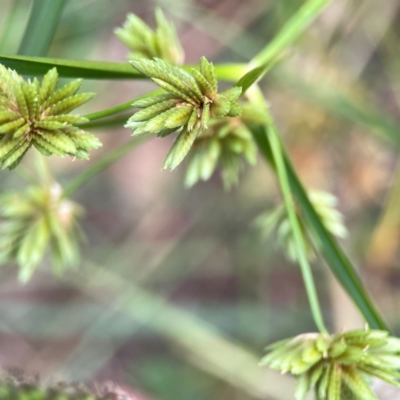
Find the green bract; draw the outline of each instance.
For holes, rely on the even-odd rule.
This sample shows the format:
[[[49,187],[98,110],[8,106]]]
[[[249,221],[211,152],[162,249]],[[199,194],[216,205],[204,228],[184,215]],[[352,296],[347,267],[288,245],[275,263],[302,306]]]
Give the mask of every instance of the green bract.
[[[116,28],[115,34],[131,51],[128,56],[129,59],[143,58],[152,59],[156,57],[176,65],[183,63],[184,57],[184,53],[176,33],[174,25],[167,20],[161,10],[157,9],[155,13],[155,17],[157,26],[156,30],[154,31],[138,17],[133,14],[129,14],[122,28]]]
[[[200,63],[200,70],[192,69],[190,74],[180,67],[173,66],[162,60],[156,59],[152,61],[141,59],[130,61],[137,70],[150,77],[157,84],[165,90],[164,94],[148,97],[134,102],[133,106],[143,109],[131,117],[126,126],[133,129],[133,135],[139,135],[149,133],[157,133],[161,138],[179,129],[179,135],[165,160],[163,168],[175,169],[187,154],[196,138],[207,126],[210,117],[220,117],[227,116],[234,117],[240,115],[241,109],[235,101],[241,96],[241,88],[234,87],[219,95],[215,67],[202,56]]]
[[[197,137],[193,145],[189,155],[189,161],[186,174],[185,183],[186,187],[191,187],[200,180],[207,181],[211,176],[219,165],[221,171],[221,175],[225,189],[229,190],[234,185],[238,183],[238,176],[243,164],[243,158],[250,164],[254,166],[256,159],[257,149],[251,133],[239,118],[218,118],[210,121],[208,130],[204,130]]]
[[[262,359],[261,364],[285,372],[289,372],[297,376],[297,381],[295,395],[295,400],[303,400],[309,391],[314,388],[316,400],[377,400],[376,396],[369,387],[370,377],[376,377],[396,386],[400,386],[400,339],[392,337],[385,331],[367,329],[350,331],[334,335],[314,333],[303,334],[296,337],[278,342],[267,347],[269,354]]]
[[[275,231],[277,247],[283,250],[288,259],[295,262],[297,259],[295,242],[284,204],[279,206],[260,215],[254,222],[255,225],[259,230],[263,238],[267,239]],[[309,193],[309,198],[315,209],[328,231],[339,238],[344,238],[347,233],[343,220],[343,216],[335,207],[337,203],[336,197],[329,193],[323,191],[311,190]],[[312,242],[309,237],[312,233],[311,230],[307,230],[300,217],[299,219],[303,233],[303,237],[306,238],[305,245],[308,258],[310,260],[314,259],[315,255]]]
[[[0,65],[0,168],[13,168],[18,165],[25,154],[32,145],[38,149],[41,153],[47,156],[54,154],[60,156],[69,155],[83,159],[89,159],[88,150],[101,146],[100,141],[94,136],[74,126],[88,121],[87,119],[76,115],[68,115],[69,112],[91,99],[94,94],[90,93],[77,94],[81,84],[81,80],[76,80],[66,85],[60,89],[56,90],[58,75],[56,69],[52,69],[46,74],[41,83],[36,78],[32,81],[26,81],[14,71]]]
[[[50,250],[53,269],[56,274],[60,274],[65,268],[77,266],[79,259],[78,241],[82,236],[76,221],[83,213],[83,209],[75,203],[62,197],[62,187],[56,183],[32,187],[23,192],[13,192],[2,195],[0,199],[0,265],[11,262],[17,262],[20,268],[19,279],[23,282],[27,282],[40,262],[41,262],[48,248]]]

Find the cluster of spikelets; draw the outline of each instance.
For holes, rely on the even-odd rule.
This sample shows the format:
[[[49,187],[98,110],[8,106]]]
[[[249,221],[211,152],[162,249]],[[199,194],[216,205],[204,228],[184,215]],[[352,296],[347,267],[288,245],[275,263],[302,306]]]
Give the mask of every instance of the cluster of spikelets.
[[[68,155],[83,159],[89,159],[88,150],[101,146],[99,140],[94,136],[80,129],[76,125],[88,122],[86,118],[67,114],[72,110],[86,102],[93,97],[93,93],[77,93],[81,85],[81,80],[74,80],[57,91],[58,75],[56,69],[50,70],[44,77],[41,84],[37,78],[32,81],[26,81],[14,71],[0,65],[0,168],[13,168],[18,165],[25,154],[32,145],[47,157],[53,154],[60,156]]]
[[[125,44],[130,51],[128,58],[130,59],[143,58],[148,59],[159,58],[175,65],[182,64],[184,59],[184,53],[176,32],[174,25],[167,20],[160,9],[156,9],[155,16],[157,28],[153,31],[149,26],[134,14],[129,14],[122,28],[117,28],[115,31],[116,36]]]
[[[132,65],[139,71],[150,78],[158,85],[164,89],[165,93],[138,100],[132,105],[141,109],[130,118],[126,127],[132,128],[134,136],[150,133],[157,133],[162,137],[179,130],[178,136],[165,160],[163,168],[175,169],[188,153],[197,136],[206,129],[210,118],[223,117],[235,117],[240,115],[241,109],[236,102],[241,94],[241,87],[234,87],[218,95],[218,86],[216,72],[214,66],[203,57],[200,62],[200,70],[192,69],[190,73],[179,67],[174,66],[160,59],[151,60],[139,59],[130,61]]]
[[[303,400],[309,391],[313,388],[317,400],[378,400],[369,385],[372,377],[378,378],[396,386],[400,386],[400,339],[392,337],[385,331],[364,329],[345,332],[331,336],[327,334],[311,333],[300,335],[296,337],[278,342],[266,348],[269,353],[262,359],[261,364],[279,370],[284,373],[289,372],[297,376],[295,395],[295,400]]]
[[[243,165],[243,159],[253,166],[256,161],[257,149],[250,131],[240,118],[219,118],[210,120],[209,129],[202,132],[196,139],[189,154],[189,158],[185,181],[185,185],[189,188],[201,180],[206,181],[210,178],[219,165],[221,172],[221,176],[225,189],[228,190],[234,185],[238,184],[239,173]]]
[[[292,261],[296,261],[297,257],[295,241],[284,204],[279,206],[258,216],[254,222],[255,227],[258,229],[263,239],[267,239],[271,234],[275,233],[275,243],[277,247],[283,250],[287,258]],[[329,193],[324,191],[313,190],[309,192],[309,199],[327,230],[333,235],[340,238],[344,238],[347,234],[343,215],[336,209],[337,201],[336,197]],[[306,251],[309,260],[314,259],[315,255],[313,244],[318,245],[317,241],[313,240],[312,231],[307,229],[305,224],[300,217],[299,219],[305,240]]]
[[[43,259],[47,250],[49,250],[54,273],[59,274],[66,268],[76,266],[79,262],[79,252],[78,241],[83,237],[76,220],[83,214],[83,209],[77,204],[63,197],[62,188],[58,183],[52,182],[37,186],[33,186],[22,192],[11,192],[2,195],[0,199],[0,265],[12,262],[16,262],[19,266],[19,280],[26,283],[31,277],[36,268]]]
[[[82,384],[78,383],[59,382],[48,386],[41,385],[37,376],[33,377],[27,375],[19,370],[9,369],[1,372],[0,381],[0,399],[3,400],[115,400],[119,399],[128,400],[134,400],[129,396],[121,397],[117,397],[121,392],[118,393],[116,384],[111,388],[106,385],[101,385],[99,389],[94,392]]]

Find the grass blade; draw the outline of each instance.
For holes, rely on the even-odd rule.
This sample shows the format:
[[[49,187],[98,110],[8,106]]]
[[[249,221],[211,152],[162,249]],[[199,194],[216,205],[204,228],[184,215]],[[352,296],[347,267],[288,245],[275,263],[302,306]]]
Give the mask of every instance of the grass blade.
[[[65,5],[68,0],[34,0],[29,20],[19,49],[17,54],[29,56],[45,56],[49,49],[56,31]]]
[[[72,60],[38,57],[12,56],[0,55],[0,63],[7,67],[15,70],[22,75],[41,76],[48,72],[49,69],[56,67],[60,77],[67,78],[106,79],[112,80],[115,79],[144,79],[144,76],[127,63],[91,61]],[[227,81],[236,81],[242,75],[245,69],[245,64],[223,64],[215,66],[218,78]],[[189,65],[185,67],[188,71],[195,66]]]
[[[269,42],[268,45],[255,56],[250,63],[252,69],[254,68],[266,65],[279,55],[279,54],[296,40],[304,31],[318,16],[331,1],[332,0],[309,0],[303,4],[295,14],[291,18],[287,20],[285,24],[272,41]]]
[[[237,82],[236,86],[241,86],[243,89],[242,94],[254,83],[261,79],[270,68],[280,59],[282,51],[292,44],[317,17],[330,2],[332,0],[309,0],[290,18],[270,42],[249,62],[246,74]]]

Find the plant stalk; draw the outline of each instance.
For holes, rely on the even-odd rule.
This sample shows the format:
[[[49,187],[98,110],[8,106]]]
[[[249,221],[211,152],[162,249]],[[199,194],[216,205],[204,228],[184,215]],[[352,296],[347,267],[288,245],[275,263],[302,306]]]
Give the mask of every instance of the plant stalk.
[[[279,137],[275,126],[272,124],[266,127],[266,132],[271,148],[274,161],[277,169],[277,173],[285,205],[295,242],[295,249],[301,270],[311,310],[315,323],[321,333],[328,333],[327,329],[324,323],[316,289],[309,262],[307,258],[304,239],[298,219],[291,191]]]
[[[132,150],[140,145],[148,139],[148,135],[144,135],[141,137],[132,139],[128,142],[117,148],[111,151],[103,157],[96,161],[92,165],[77,176],[65,186],[63,193],[63,197],[68,197],[72,195],[75,191],[89,180],[94,176],[107,168],[115,162],[127,154]]]

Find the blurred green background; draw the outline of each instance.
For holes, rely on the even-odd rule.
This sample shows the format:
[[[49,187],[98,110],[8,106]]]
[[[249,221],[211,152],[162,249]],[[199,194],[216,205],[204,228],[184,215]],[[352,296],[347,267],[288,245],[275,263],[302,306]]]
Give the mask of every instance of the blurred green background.
[[[139,399],[168,400],[291,399],[293,379],[257,367],[265,346],[272,341],[316,329],[312,321],[299,269],[274,248],[274,240],[262,241],[251,223],[258,215],[281,201],[274,176],[260,158],[256,167],[242,172],[239,187],[225,193],[218,175],[188,191],[183,188],[184,166],[171,173],[160,170],[171,141],[151,139],[83,186],[73,197],[87,209],[83,226],[87,239],[83,246],[83,261],[78,271],[67,272],[62,278],[54,278],[45,262],[25,287],[16,282],[17,268],[14,264],[0,269],[0,364],[39,373],[44,378],[83,380],[92,383],[111,379]],[[329,191],[339,198],[339,209],[344,213],[349,235],[342,243],[389,323],[399,333],[400,319],[398,313],[400,278],[399,268],[400,190],[397,162],[399,139],[400,6],[397,0],[373,1],[335,0],[260,84],[305,186]],[[214,62],[246,62],[266,44],[304,1],[296,0],[170,0],[148,1],[108,0],[69,0],[48,56],[52,57],[125,62],[127,51],[112,32],[123,23],[128,12],[135,13],[153,26],[153,11],[158,5],[175,24],[189,63],[197,63],[202,54]],[[319,258],[312,264],[324,312],[332,332],[362,326],[363,321]],[[151,90],[155,86],[145,81],[86,81],[83,88],[99,93],[94,100],[82,108],[81,113],[98,111],[127,101]],[[28,19],[32,1],[25,0],[1,0],[0,52],[15,55]],[[129,131],[119,127],[94,131],[103,142],[103,148],[92,153],[91,163],[130,138]],[[50,158],[49,163],[56,178],[63,184],[88,166],[87,162]],[[27,183],[19,174],[0,172],[1,190],[26,187]],[[27,157],[23,164],[29,168],[32,161]]]

